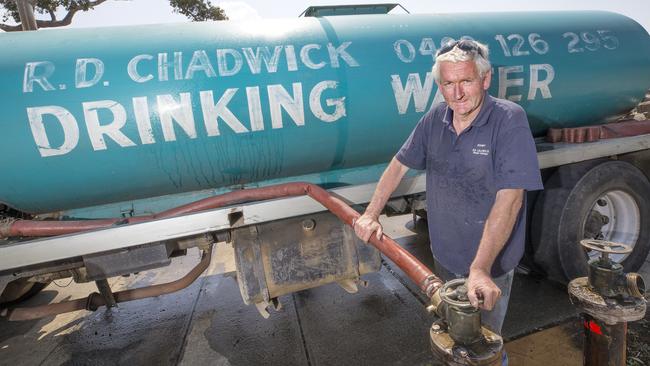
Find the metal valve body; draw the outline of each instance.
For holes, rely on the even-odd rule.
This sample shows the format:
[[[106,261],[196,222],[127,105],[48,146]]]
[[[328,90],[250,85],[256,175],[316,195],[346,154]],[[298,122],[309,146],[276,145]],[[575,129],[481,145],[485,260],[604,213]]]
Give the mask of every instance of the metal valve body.
[[[596,318],[601,319],[610,324],[638,320],[644,316],[646,305],[643,295],[645,291],[645,285],[642,277],[635,273],[624,274],[621,264],[612,262],[609,258],[609,254],[624,254],[630,252],[631,248],[627,245],[597,240],[587,239],[581,241],[581,245],[588,249],[600,252],[602,257],[590,261],[588,277],[583,277],[575,279],[569,283],[568,289],[571,301],[583,311]]]
[[[644,317],[646,308],[646,302],[643,296],[645,285],[642,277],[635,273],[624,274],[622,265],[610,261],[609,254],[623,254],[631,252],[631,248],[627,245],[597,240],[588,239],[580,241],[582,246],[588,249],[600,252],[602,257],[590,261],[588,277],[583,277],[572,280],[568,287],[571,302],[579,308],[583,314],[585,331],[584,354],[584,365],[590,366],[611,365],[618,365],[622,366],[626,364],[626,340],[627,322],[638,320]]]
[[[432,325],[430,331],[432,352],[450,365],[501,365],[503,341],[499,335],[486,328],[481,326],[480,311],[472,306],[469,302],[465,285],[465,279],[456,279],[446,283],[438,292],[439,297],[434,297],[436,312],[441,318]]]
[[[609,258],[609,254],[621,254],[629,252],[627,248],[615,243],[605,243],[595,240],[584,240],[582,245],[589,249],[596,250],[601,252],[601,257],[593,259],[589,262],[588,273],[588,279],[590,285],[596,293],[606,298],[625,297],[630,296],[640,298],[645,290],[643,280],[637,273],[624,274],[622,265],[613,261]]]

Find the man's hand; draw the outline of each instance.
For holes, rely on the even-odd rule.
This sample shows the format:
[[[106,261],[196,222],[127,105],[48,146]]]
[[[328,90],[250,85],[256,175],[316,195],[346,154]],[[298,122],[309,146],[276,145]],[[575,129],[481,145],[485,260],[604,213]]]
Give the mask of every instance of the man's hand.
[[[356,234],[360,239],[367,243],[374,232],[379,240],[383,233],[383,229],[381,225],[377,220],[384,206],[398,185],[404,175],[408,171],[408,167],[402,164],[397,158],[393,158],[384,172],[381,177],[370,202],[367,207],[363,215],[356,219],[352,224]]]
[[[481,308],[487,310],[492,310],[501,294],[501,290],[499,288],[492,280],[490,275],[487,271],[480,269],[471,269],[466,284],[468,292],[468,297],[472,305],[476,308]],[[483,298],[483,304],[479,305],[479,298]]]
[[[375,216],[365,213],[354,221],[353,227],[357,236],[367,244],[372,234],[375,233],[378,240],[382,237],[383,229],[377,218]]]

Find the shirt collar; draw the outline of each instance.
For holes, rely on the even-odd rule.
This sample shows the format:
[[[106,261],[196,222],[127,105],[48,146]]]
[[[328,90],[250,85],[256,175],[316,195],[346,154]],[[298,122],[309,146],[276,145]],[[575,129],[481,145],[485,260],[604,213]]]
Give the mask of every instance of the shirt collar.
[[[479,127],[485,125],[488,121],[490,114],[494,107],[495,101],[493,97],[486,93],[484,97],[483,103],[479,112],[475,118],[470,125],[470,128],[474,126]],[[449,128],[454,128],[452,127],[453,115],[453,110],[447,105],[446,105],[444,114],[442,120]]]

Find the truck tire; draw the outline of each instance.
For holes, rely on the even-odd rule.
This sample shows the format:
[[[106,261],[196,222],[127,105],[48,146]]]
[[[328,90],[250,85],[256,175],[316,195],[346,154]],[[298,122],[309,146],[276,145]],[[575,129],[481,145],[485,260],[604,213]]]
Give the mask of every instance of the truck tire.
[[[532,217],[530,236],[535,262],[540,265],[550,279],[565,283],[574,278],[586,276],[588,260],[599,255],[595,252],[587,252],[579,244],[580,240],[587,238],[594,238],[627,244],[633,248],[632,252],[626,255],[613,255],[609,257],[624,266],[625,272],[633,272],[638,270],[644,262],[650,249],[650,183],[645,175],[634,166],[626,162],[609,160],[576,164],[561,167],[545,182],[545,188],[535,204]]]

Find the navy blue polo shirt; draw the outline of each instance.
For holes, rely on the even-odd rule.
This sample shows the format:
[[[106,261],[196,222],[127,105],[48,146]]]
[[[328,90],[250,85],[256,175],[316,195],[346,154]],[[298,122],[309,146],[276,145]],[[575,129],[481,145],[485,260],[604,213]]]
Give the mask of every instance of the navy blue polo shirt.
[[[445,102],[433,106],[421,119],[396,156],[399,161],[410,168],[426,171],[427,214],[432,253],[438,262],[451,272],[466,275],[477,251],[486,220],[494,202],[498,189],[519,188],[529,191],[543,189],[534,142],[524,110],[515,103],[486,95],[478,115],[467,129],[457,136],[452,123],[454,113]],[[515,268],[524,253],[525,227],[525,200],[509,239],[496,259],[491,271],[493,276],[498,276]]]

